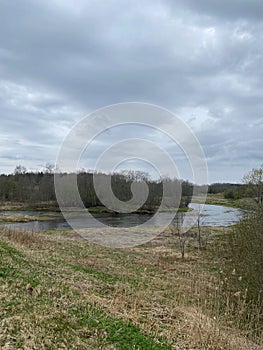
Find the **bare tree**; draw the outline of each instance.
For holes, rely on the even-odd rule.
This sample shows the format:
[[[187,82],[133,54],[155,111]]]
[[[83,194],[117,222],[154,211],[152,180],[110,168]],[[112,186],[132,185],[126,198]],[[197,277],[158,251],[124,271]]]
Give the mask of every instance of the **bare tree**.
[[[14,172],[15,175],[24,174],[28,171],[27,170],[26,167],[22,166],[23,165],[19,165],[15,167]]]
[[[175,218],[175,224],[172,229],[172,234],[173,232],[174,237],[177,236],[179,241],[179,247],[181,255],[181,258],[184,259],[185,257],[185,250],[188,237],[186,233],[184,232],[183,231],[182,225],[183,221],[182,215],[177,213],[176,217]]]
[[[197,238],[199,249],[205,249],[207,244],[208,239],[210,235],[210,232],[203,232],[203,230],[202,228],[204,224],[205,218],[204,220],[204,216],[202,213],[202,208],[200,204],[198,205],[197,214]]]
[[[243,181],[248,187],[251,191],[258,206],[262,208],[263,204],[263,163],[259,169],[252,169],[248,174],[243,177]]]
[[[49,174],[53,174],[55,171],[55,165],[51,163],[46,163],[45,168],[45,173]]]
[[[201,205],[198,206],[197,215],[197,228],[198,230],[197,237],[199,248],[200,249],[202,249],[202,243],[201,230],[202,218],[202,214]]]

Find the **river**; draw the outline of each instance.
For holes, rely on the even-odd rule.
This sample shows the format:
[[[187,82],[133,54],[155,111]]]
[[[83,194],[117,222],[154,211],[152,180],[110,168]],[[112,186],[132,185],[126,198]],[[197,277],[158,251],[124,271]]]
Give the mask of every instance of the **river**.
[[[235,208],[216,205],[211,205],[205,204],[202,209],[201,224],[203,226],[228,226],[238,222],[242,215],[242,211]],[[152,216],[148,214],[124,214],[113,216],[108,213],[94,213],[93,216],[103,224],[114,227],[130,227],[139,225],[147,221]],[[2,226],[20,230],[40,231],[45,230],[63,230],[71,228],[62,216],[51,220],[37,221],[33,221],[22,223],[2,224]],[[85,220],[76,216],[74,219],[74,226],[78,228],[95,228],[99,226],[96,220],[89,219],[85,218]],[[45,216],[49,213],[45,213],[30,211],[22,211],[18,212],[11,211],[13,212],[0,212],[0,215],[4,215],[21,214],[31,216]],[[162,221],[167,217],[167,213],[163,212],[153,223],[158,226],[162,225]],[[193,203],[189,206],[195,210],[199,210],[199,205]],[[177,214],[183,216],[185,213],[179,213]]]

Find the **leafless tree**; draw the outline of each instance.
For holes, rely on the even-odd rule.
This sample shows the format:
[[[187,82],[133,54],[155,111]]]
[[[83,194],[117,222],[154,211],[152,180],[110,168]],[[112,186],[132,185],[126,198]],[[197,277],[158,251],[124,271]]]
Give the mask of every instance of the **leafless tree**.
[[[202,210],[201,205],[199,205],[197,211],[197,228],[198,230],[197,237],[199,248],[200,249],[202,249],[202,231],[201,227],[203,218],[202,215]]]
[[[243,177],[243,181],[248,187],[251,191],[258,206],[261,208],[263,207],[263,163],[259,169],[252,169],[248,174]]]
[[[25,174],[27,171],[26,167],[22,166],[23,165],[19,165],[15,167],[14,172],[15,175]]]
[[[46,163],[45,168],[45,173],[49,174],[53,174],[55,171],[55,165],[51,163]]]
[[[204,224],[205,218],[204,220],[204,216],[202,213],[202,208],[200,204],[198,205],[197,214],[197,238],[199,249],[205,249],[207,244],[208,239],[210,235],[210,232],[203,232],[203,230],[202,228]]]
[[[181,255],[181,258],[184,259],[185,257],[185,251],[186,245],[188,238],[187,233],[184,232],[182,227],[183,219],[181,214],[179,213],[178,212],[174,220],[174,224],[172,229],[174,237],[178,237],[179,243],[179,247]]]

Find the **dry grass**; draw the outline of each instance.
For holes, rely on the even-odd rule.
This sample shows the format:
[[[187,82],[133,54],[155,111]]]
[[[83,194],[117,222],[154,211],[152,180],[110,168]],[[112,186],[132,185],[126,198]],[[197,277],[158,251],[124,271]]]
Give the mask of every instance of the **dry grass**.
[[[248,337],[249,328],[245,331],[239,327],[238,318],[232,314],[231,306],[222,309],[222,303],[228,303],[227,295],[222,295],[223,288],[215,270],[220,266],[219,262],[211,259],[212,251],[209,244],[206,252],[199,251],[195,242],[189,242],[186,258],[182,261],[180,254],[167,232],[150,246],[144,246],[131,249],[110,249],[91,244],[72,233],[47,235],[38,233],[19,232],[6,230],[1,233],[0,246],[1,261],[0,274],[0,309],[0,349],[163,349],[260,350],[263,344],[259,339]],[[242,296],[238,295],[240,307],[244,307]]]
[[[43,237],[46,237],[44,235],[33,233],[35,232],[25,231],[20,231],[9,229],[3,229],[0,236],[8,238],[9,240],[14,242],[18,244],[30,246],[35,244],[36,243],[41,241]]]

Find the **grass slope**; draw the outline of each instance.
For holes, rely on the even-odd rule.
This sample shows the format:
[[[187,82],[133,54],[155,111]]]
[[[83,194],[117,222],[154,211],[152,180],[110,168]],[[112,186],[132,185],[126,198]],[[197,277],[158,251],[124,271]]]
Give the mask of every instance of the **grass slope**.
[[[19,232],[5,230],[0,233],[0,348],[4,350],[15,349],[142,349],[228,349],[262,349],[262,344],[248,339],[247,332],[240,329],[222,306],[220,283],[217,276],[220,271],[220,263],[213,254],[214,245],[208,245],[207,251],[201,253],[194,242],[189,242],[187,258],[182,262],[179,252],[168,237],[149,246],[144,246],[131,249],[110,249],[91,244],[71,232],[48,234]],[[221,229],[217,229],[214,234],[216,240]]]

